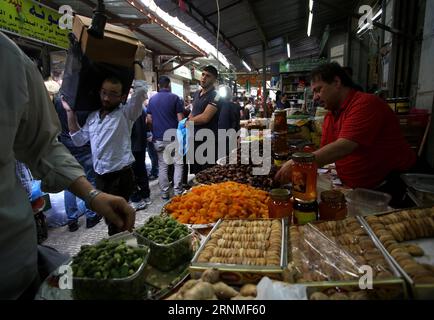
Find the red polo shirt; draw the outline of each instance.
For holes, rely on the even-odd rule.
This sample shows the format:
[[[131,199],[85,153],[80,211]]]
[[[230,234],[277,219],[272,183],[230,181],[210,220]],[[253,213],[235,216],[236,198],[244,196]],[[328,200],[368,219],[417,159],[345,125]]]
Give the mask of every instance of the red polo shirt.
[[[335,141],[339,138],[344,138],[357,143],[358,147],[351,154],[336,162],[336,170],[342,182],[350,187],[374,188],[379,185],[391,171],[405,171],[415,164],[416,156],[404,138],[399,125],[399,121],[389,106],[381,99],[373,95],[351,90],[340,109],[333,115],[331,111],[326,115],[323,126],[322,146]]]

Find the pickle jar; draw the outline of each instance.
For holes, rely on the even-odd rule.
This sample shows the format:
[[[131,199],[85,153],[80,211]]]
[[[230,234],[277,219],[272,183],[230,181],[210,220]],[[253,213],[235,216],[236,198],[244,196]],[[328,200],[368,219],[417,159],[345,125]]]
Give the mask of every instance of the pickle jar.
[[[303,201],[295,199],[294,201],[293,210],[293,220],[294,224],[300,225],[309,223],[318,220],[318,204],[316,200],[314,201]]]
[[[295,198],[302,201],[316,201],[317,197],[316,185],[317,183],[317,167],[314,154],[310,153],[303,153],[299,152],[292,155],[292,159],[294,163],[292,169],[292,193]]]
[[[319,207],[319,220],[340,220],[346,218],[347,214],[347,210],[346,201],[345,197],[343,193],[337,190],[329,190],[321,192],[320,196],[321,200]]]
[[[268,204],[269,212],[269,218],[278,218],[289,217],[290,221],[292,220],[292,216],[293,206],[291,200],[291,196],[289,190],[285,189],[272,189],[270,193],[270,199]]]

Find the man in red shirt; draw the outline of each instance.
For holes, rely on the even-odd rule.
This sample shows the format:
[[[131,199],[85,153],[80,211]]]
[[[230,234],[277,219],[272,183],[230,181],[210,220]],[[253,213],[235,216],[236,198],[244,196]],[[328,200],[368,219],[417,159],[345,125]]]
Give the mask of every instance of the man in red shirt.
[[[320,66],[312,72],[312,89],[314,93],[314,99],[320,102],[329,111],[324,120],[321,148],[314,152],[318,167],[335,162],[337,172],[344,185],[354,188],[358,187],[374,189],[379,187],[391,173],[407,172],[416,162],[416,156],[402,135],[397,117],[384,101],[373,95],[354,90],[354,85],[352,81],[339,64],[335,63],[329,63]],[[276,179],[284,183],[290,179],[291,173],[292,161],[288,161],[276,175]]]

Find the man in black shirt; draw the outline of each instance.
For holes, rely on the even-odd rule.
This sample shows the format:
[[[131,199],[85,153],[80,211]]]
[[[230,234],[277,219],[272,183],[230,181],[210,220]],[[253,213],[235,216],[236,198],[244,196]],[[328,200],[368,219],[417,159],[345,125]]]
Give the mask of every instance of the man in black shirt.
[[[200,83],[202,89],[196,92],[193,99],[193,107],[189,117],[188,121],[194,123],[194,132],[195,138],[201,129],[210,129],[214,135],[214,139],[215,155],[211,161],[207,160],[205,164],[198,163],[196,156],[190,168],[191,172],[195,174],[214,164],[217,156],[217,145],[219,113],[219,108],[216,99],[217,94],[215,90],[214,85],[218,77],[218,73],[215,67],[211,66],[207,66],[203,70]],[[194,142],[194,153],[197,149],[201,144],[206,142],[206,139],[205,142],[200,141]]]

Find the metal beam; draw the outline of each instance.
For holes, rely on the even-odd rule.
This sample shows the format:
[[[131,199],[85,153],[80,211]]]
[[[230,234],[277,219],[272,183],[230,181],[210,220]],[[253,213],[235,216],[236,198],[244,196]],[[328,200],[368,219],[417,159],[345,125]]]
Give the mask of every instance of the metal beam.
[[[268,47],[268,42],[264,31],[260,24],[258,19],[254,11],[254,9],[251,3],[251,0],[244,0],[244,2],[253,19],[254,23],[263,43],[264,43],[266,48]]]
[[[163,52],[155,52],[157,56],[173,56],[186,57],[190,57],[199,58],[203,57],[202,55],[186,54],[171,53]]]
[[[217,26],[207,18],[206,18],[204,14],[192,4],[190,0],[184,0],[184,1],[188,7],[188,12],[186,12],[188,15],[198,22],[213,35],[216,36],[217,30]],[[219,37],[224,44],[238,56],[239,56],[239,50],[237,46],[220,30],[220,35]],[[178,6],[178,0],[172,0],[172,2]],[[194,13],[195,13],[201,17],[199,19]]]
[[[225,10],[237,5],[242,2],[244,1],[242,0],[238,0],[228,5],[221,8],[220,9],[220,13]],[[206,19],[207,18],[214,15],[218,13],[218,11],[214,11],[210,13],[205,15]]]
[[[163,72],[172,72],[182,66],[183,66],[188,63],[195,59],[195,57],[181,61],[181,63],[175,67],[169,70],[165,70],[163,69],[158,71]]]
[[[93,9],[95,9],[97,5],[98,4],[96,4],[89,0],[78,0],[82,3],[87,5]],[[110,18],[118,18],[118,16],[107,10],[105,10],[105,14]]]

